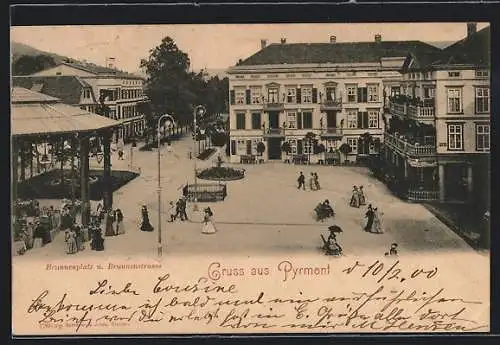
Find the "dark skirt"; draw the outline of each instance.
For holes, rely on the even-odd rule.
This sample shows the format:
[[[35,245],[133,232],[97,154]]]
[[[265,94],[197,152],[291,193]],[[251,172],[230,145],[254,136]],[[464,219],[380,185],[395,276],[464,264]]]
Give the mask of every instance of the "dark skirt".
[[[154,230],[153,226],[151,225],[149,221],[149,217],[143,217],[142,223],[140,229],[142,230],[140,231],[145,231],[150,232]]]

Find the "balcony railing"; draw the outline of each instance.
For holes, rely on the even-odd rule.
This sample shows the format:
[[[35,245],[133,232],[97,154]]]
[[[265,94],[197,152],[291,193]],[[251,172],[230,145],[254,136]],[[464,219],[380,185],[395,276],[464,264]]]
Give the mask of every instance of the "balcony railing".
[[[334,127],[330,127],[328,128],[321,128],[320,131],[320,135],[324,137],[328,137],[329,136],[333,137],[342,136],[343,134],[343,129],[341,128]]]
[[[420,201],[418,202],[427,201],[436,201],[440,199],[440,194],[438,190],[426,190],[410,189],[409,191],[408,189],[407,197],[408,201]]]
[[[271,111],[275,110],[277,111],[284,110],[284,103],[282,102],[265,102],[263,106],[265,112],[266,111]]]
[[[412,144],[400,138],[399,138],[392,134],[386,132],[384,135],[384,140],[385,144],[393,148],[400,153],[405,154],[411,156],[431,156],[436,154],[436,149],[435,145],[428,145]]]
[[[432,106],[421,106],[409,105],[407,109],[408,111],[408,116],[417,120],[421,119],[422,120],[429,120],[434,119],[435,113],[435,108]]]
[[[284,137],[285,135],[285,129],[283,128],[263,128],[263,135],[269,137]]]
[[[390,101],[389,108],[390,113],[394,115],[400,116],[402,117],[406,115],[407,111],[407,106],[408,105],[399,103],[392,101]]]
[[[321,102],[320,109],[323,110],[341,110],[342,108],[342,99],[337,99],[333,100],[325,100]]]

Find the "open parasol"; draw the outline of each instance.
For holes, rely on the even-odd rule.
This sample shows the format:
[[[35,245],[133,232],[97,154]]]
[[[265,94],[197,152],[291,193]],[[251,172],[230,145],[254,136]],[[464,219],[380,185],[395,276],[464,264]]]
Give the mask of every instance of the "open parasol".
[[[340,227],[336,225],[333,225],[328,227],[329,231],[336,233],[342,233],[343,231]]]

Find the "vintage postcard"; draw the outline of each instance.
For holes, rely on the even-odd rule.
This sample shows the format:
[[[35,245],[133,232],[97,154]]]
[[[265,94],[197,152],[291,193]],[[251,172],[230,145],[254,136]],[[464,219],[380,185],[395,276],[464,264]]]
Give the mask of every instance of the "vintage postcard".
[[[310,333],[490,332],[490,28],[489,23],[374,23],[69,26],[11,26],[12,321],[13,336],[182,334]]]

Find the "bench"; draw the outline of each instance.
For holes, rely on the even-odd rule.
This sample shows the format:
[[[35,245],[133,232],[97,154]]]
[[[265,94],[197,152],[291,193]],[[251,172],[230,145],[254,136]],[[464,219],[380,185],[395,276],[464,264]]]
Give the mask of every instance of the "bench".
[[[309,156],[301,154],[303,155],[294,155],[293,158],[293,163],[296,164],[307,164],[308,162],[308,157]]]
[[[241,157],[240,155],[240,160],[241,164],[255,164],[257,161],[255,156],[253,155],[242,155]]]
[[[195,195],[198,202],[210,202],[223,201],[227,195],[227,189],[226,184],[210,183],[202,183],[204,184],[191,185],[187,185],[183,187],[183,195],[191,202],[195,201]]]

